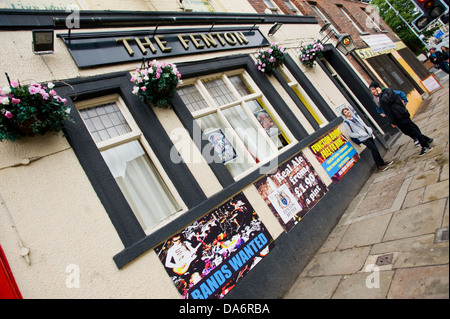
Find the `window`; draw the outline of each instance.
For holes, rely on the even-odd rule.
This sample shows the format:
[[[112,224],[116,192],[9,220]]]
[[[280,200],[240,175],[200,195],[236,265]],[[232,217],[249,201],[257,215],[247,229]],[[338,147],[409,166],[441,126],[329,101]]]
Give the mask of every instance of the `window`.
[[[275,3],[271,0],[263,0],[264,3],[271,12],[271,13],[276,14],[280,13],[279,12],[279,9]]]
[[[288,84],[293,90],[300,99],[319,126],[323,126],[324,125],[329,123],[324,116],[317,107],[314,102],[310,99],[308,95],[299,83],[295,79],[286,67],[282,66],[279,70]]]
[[[236,71],[224,74],[220,74],[184,81],[185,85],[178,89],[179,95],[208,139],[212,149],[234,178],[238,179],[247,174],[249,170],[259,166],[277,156],[279,152],[293,140],[290,133],[273,108],[245,71]]]
[[[180,4],[182,9],[185,11],[206,12],[216,12],[210,0],[178,0]]]
[[[96,99],[80,102],[76,104],[82,118],[110,171],[127,201],[145,232],[149,232],[156,226],[173,214],[182,210],[178,203],[182,200],[177,200],[164,181],[169,179],[165,176],[163,177],[159,171],[157,162],[151,159],[155,157],[137,125],[129,113],[122,99],[117,94]]]
[[[295,14],[301,15],[300,11],[299,11],[293,3],[289,0],[284,0],[285,5],[289,8],[289,10],[293,12]]]
[[[352,24],[357,30],[360,34],[362,34],[366,33],[365,31],[361,29],[361,28],[355,21],[347,11],[347,10],[342,7],[343,6],[338,6],[341,11]]]
[[[334,32],[337,35],[339,35],[339,33],[332,23],[327,19],[324,13],[314,4],[310,4],[311,7],[318,16],[323,20],[324,24],[330,23],[330,27]]]

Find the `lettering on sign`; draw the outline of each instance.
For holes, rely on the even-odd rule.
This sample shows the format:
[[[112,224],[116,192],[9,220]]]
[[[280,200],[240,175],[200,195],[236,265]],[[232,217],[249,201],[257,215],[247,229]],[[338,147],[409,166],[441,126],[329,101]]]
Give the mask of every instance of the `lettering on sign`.
[[[140,32],[123,32],[119,35],[113,32],[109,33],[84,33],[59,35],[64,41],[76,63],[81,68],[120,63],[124,63],[146,59],[156,59],[176,56],[214,52],[219,51],[268,46],[269,42],[262,34],[258,28],[244,31],[233,28],[219,28],[213,32],[209,29],[197,29],[187,33],[186,30],[166,30],[162,33],[155,34]]]

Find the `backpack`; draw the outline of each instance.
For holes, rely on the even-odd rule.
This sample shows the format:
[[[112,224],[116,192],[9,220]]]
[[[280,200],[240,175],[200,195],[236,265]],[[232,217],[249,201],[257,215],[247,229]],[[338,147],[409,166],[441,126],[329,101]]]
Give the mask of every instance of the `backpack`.
[[[351,137],[350,138],[355,144],[359,145],[363,142],[359,141],[359,139]],[[344,120],[346,122],[350,129],[353,134],[353,130],[351,124],[348,122],[350,121]],[[363,127],[366,132],[368,133],[366,129]]]

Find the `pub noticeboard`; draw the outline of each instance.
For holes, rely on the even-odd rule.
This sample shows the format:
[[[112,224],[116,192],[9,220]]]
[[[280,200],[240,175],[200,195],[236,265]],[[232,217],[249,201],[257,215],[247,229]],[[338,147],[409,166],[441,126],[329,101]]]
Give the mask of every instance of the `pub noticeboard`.
[[[258,28],[254,28],[246,30],[235,28],[212,28],[191,29],[161,30],[157,32],[153,30],[143,31],[76,33],[58,35],[63,40],[76,63],[79,68],[85,68],[122,63],[127,63],[137,61],[159,59],[169,57],[207,53],[228,50],[235,50],[267,46],[269,42],[263,35]]]

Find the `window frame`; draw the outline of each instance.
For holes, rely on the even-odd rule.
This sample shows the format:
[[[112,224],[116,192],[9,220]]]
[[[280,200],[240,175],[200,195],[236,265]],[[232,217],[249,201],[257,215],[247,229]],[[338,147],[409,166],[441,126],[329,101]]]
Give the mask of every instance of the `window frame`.
[[[135,141],[138,141],[153,166],[156,172],[160,177],[162,181],[180,209],[169,214],[163,219],[159,221],[154,225],[148,228],[143,228],[146,235],[148,235],[175,219],[188,210],[188,209],[171,180],[165,171],[159,160],[131,114],[126,104],[120,95],[116,93],[117,94],[106,95],[85,100],[79,102],[75,102],[75,106],[78,111],[79,112],[85,109],[92,108],[111,103],[115,103],[131,130],[130,132],[103,141],[95,142],[94,138],[88,128],[88,130],[97,146],[100,153],[109,149]]]
[[[336,5],[347,19],[353,26],[361,35],[365,35],[370,34],[366,31],[364,31],[363,27],[359,25],[357,21],[353,18],[352,14],[342,5],[336,4],[338,5]]]
[[[283,65],[279,70],[283,77],[286,81],[288,86],[295,92],[298,97],[306,107],[308,111],[317,123],[318,126],[321,127],[329,123],[329,122],[326,118],[322,113],[322,112],[317,106],[302,86],[297,80],[291,73],[287,67]]]
[[[277,5],[273,0],[263,0],[263,2],[267,9],[268,9],[274,14],[279,14],[281,11],[279,7]],[[267,1],[272,5],[270,6],[268,5],[266,1]]]
[[[275,158],[298,142],[285,124],[283,120],[244,68],[238,68],[233,70],[196,77],[183,81],[183,87],[194,85],[210,107],[191,112],[192,117],[196,120],[202,117],[212,114],[217,114],[218,119],[225,125],[226,129],[232,130],[233,144],[238,153],[244,154],[245,161],[251,165],[251,167],[238,175],[234,176],[234,180],[240,180],[252,172],[260,168]],[[238,135],[233,127],[230,123],[223,111],[237,106],[241,106],[244,111],[250,118],[254,127],[257,128],[258,132],[268,144],[272,154],[258,163],[252,158],[252,153],[246,149],[245,143]],[[280,149],[274,143],[261,126],[249,108],[246,103],[251,101],[257,101],[263,109],[267,110],[281,131],[281,133],[288,144]],[[223,105],[218,105],[208,91],[204,84],[204,81],[213,78],[220,78],[233,96],[234,100]],[[254,92],[244,96],[239,93],[229,78],[233,76],[242,76],[244,81],[249,85]],[[258,101],[262,101],[263,105]]]
[[[181,1],[179,0],[177,2],[182,10],[188,12],[209,12],[209,13],[213,12],[217,12],[217,9],[212,0],[206,0],[211,7],[214,11],[208,11],[210,10],[202,11],[204,10],[200,11],[195,10],[196,6],[198,6],[198,4],[197,4],[194,6],[192,6],[188,4],[187,5]]]
[[[68,105],[71,109],[71,117],[73,121],[67,121],[63,122],[65,135],[92,186],[104,208],[125,248],[127,259],[136,256],[130,249],[146,238],[155,239],[161,241],[169,233],[174,233],[177,227],[180,228],[187,224],[185,214],[180,216],[149,235],[145,233],[106,164],[81,116],[75,106],[75,102],[91,99],[100,96],[119,94],[126,104],[134,119],[137,123],[155,155],[186,206],[190,210],[208,199],[185,163],[173,163],[170,159],[170,152],[174,145],[153,111],[136,96],[132,94],[133,85],[130,72],[118,72],[84,78],[76,78],[56,83],[55,90],[60,96],[68,99]],[[115,261],[120,269],[121,261]]]
[[[294,3],[290,0],[284,0],[285,5],[286,5],[291,12],[296,15],[302,15],[301,11],[300,11]]]
[[[324,12],[323,13],[321,8],[319,8],[317,4],[310,2],[308,2],[310,6],[312,9],[316,14],[323,22],[325,24],[329,23],[330,24],[329,28],[332,29],[336,36],[338,36],[341,34],[331,21],[327,18],[325,13]]]

